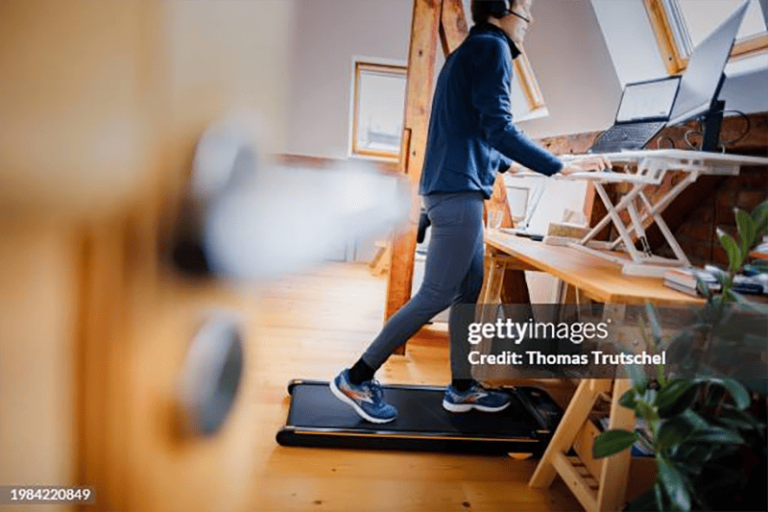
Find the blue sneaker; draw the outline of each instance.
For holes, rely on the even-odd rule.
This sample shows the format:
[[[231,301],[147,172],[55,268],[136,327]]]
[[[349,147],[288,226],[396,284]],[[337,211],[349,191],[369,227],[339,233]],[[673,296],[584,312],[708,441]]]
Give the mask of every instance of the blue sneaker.
[[[459,391],[451,385],[447,387],[442,404],[445,409],[451,412],[465,412],[475,409],[486,412],[497,412],[502,410],[509,406],[511,402],[511,397],[507,393],[485,389],[480,383],[474,383],[469,389],[463,392]]]
[[[383,390],[380,384],[374,380],[366,381],[357,386],[349,382],[349,370],[345,369],[334,379],[330,383],[330,389],[335,396],[352,407],[361,417],[370,422],[377,423],[386,423],[395,420],[397,416],[396,408],[383,402]]]

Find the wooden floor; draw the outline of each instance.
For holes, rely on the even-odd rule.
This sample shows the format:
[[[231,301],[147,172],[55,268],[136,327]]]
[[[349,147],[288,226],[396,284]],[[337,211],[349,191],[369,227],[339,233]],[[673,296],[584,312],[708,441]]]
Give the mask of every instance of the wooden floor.
[[[381,328],[386,280],[372,277],[364,264],[332,264],[270,284],[253,296],[254,317],[248,321],[248,345],[251,352],[242,399],[249,400],[259,415],[251,420],[258,437],[256,463],[252,473],[253,491],[249,510],[409,511],[460,510],[496,511],[568,511],[582,509],[559,479],[550,490],[529,489],[527,482],[535,467],[536,460],[518,460],[505,456],[478,456],[324,449],[286,448],[276,444],[274,436],[286,419],[288,402],[285,384],[294,377],[329,380],[342,368],[353,363]],[[393,356],[376,376],[385,383],[445,384],[449,379],[447,333],[443,327],[428,328],[415,340],[409,343],[406,356]]]

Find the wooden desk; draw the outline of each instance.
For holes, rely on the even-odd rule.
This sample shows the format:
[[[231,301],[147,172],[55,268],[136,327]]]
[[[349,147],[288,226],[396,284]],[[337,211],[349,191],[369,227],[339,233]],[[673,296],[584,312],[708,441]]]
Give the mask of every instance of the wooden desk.
[[[640,305],[650,302],[659,305],[667,305],[704,304],[704,299],[690,296],[664,286],[662,278],[643,277],[622,275],[621,267],[616,264],[569,247],[550,245],[494,230],[490,230],[485,232],[485,241],[487,245],[508,258],[504,267],[545,272],[576,288],[588,298],[603,303]],[[491,285],[490,276],[486,281]]]
[[[624,502],[631,459],[629,450],[601,460],[594,460],[591,455],[591,448],[599,431],[589,419],[589,414],[600,396],[612,391],[609,425],[609,429],[633,429],[635,421],[634,412],[619,405],[618,400],[631,385],[629,380],[584,379],[580,383],[529,484],[532,487],[549,487],[558,473],[587,511],[601,511],[620,510]],[[494,230],[485,232],[485,243],[489,246],[488,271],[481,302],[498,304],[503,273],[506,269],[544,271],[574,287],[587,298],[613,306],[621,315],[622,305],[641,305],[649,302],[659,305],[688,305],[703,304],[704,300],[681,293],[664,286],[661,278],[624,276],[620,265],[570,247],[549,245]],[[578,453],[576,457],[567,456],[572,447]]]

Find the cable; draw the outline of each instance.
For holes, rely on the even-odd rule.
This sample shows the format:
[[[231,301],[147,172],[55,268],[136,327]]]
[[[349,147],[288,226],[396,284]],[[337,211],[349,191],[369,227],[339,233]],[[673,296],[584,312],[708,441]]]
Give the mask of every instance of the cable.
[[[721,145],[725,148],[731,145],[739,142],[747,136],[751,130],[751,122],[748,116],[744,113],[740,111],[736,110],[722,110],[723,114],[730,112],[735,113],[741,116],[746,122],[746,129],[741,135],[734,139],[727,141],[720,140],[719,143]]]
[[[718,140],[718,146],[724,150],[729,146],[738,143],[748,135],[751,130],[751,122],[748,116],[744,113],[740,111],[732,109],[724,109],[713,112],[717,114],[735,113],[742,117],[746,122],[746,129],[737,137],[731,140]],[[703,142],[703,125],[702,118],[697,118],[696,122],[698,125],[699,129],[690,129],[683,134],[683,139],[689,150],[696,150],[700,149]],[[702,142],[691,141],[690,137],[694,135],[702,137]],[[674,148],[674,141],[668,137],[661,137],[668,139],[673,142]],[[661,138],[657,145],[660,150]]]
[[[683,137],[683,139],[687,146],[691,150],[695,150],[699,149],[703,143],[703,132],[699,130],[689,129],[691,130],[686,131]],[[702,142],[698,144],[690,142],[689,136],[692,135],[698,135],[702,137]]]
[[[666,139],[670,142],[671,146],[671,147],[667,149],[676,149],[676,145],[674,140],[669,136],[663,135],[665,136],[660,136],[657,141],[657,149],[663,149],[661,146],[662,141]]]

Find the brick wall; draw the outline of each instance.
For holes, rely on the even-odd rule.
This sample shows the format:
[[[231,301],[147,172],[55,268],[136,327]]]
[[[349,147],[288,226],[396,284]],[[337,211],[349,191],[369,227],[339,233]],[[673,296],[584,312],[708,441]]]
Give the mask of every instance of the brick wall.
[[[712,263],[722,266],[727,265],[728,259],[716,235],[716,228],[719,227],[734,237],[737,232],[734,211],[735,207],[751,212],[757,205],[768,198],[768,173],[765,168],[755,167],[745,167],[741,171],[740,175],[723,179],[712,192],[700,199],[698,205],[691,209],[674,233],[683,250],[694,265],[702,265]],[[674,256],[671,250],[666,243],[655,252],[662,256]]]

